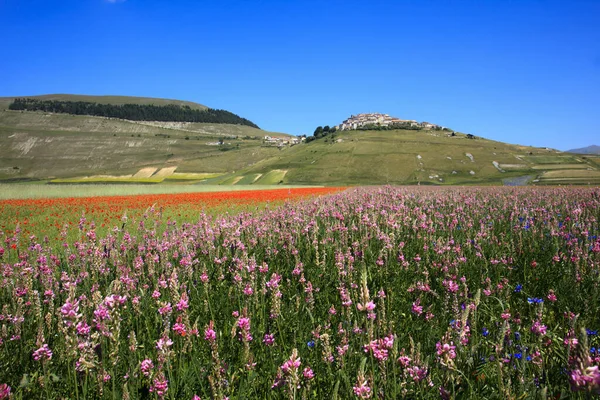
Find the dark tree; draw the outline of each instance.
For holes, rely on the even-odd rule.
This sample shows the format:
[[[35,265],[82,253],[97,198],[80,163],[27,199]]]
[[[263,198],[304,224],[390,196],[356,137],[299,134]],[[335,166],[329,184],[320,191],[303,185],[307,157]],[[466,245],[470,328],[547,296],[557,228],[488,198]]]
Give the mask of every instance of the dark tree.
[[[26,98],[16,98],[9,106],[9,110],[36,111],[41,111],[57,113],[64,113],[78,115],[89,115],[132,120],[137,121],[170,121],[245,125],[257,128],[259,127],[252,122],[228,111],[208,108],[204,110],[192,109],[188,106],[168,105],[163,106],[132,104],[113,105],[109,104],[100,104],[88,102],[72,101],[41,100]]]

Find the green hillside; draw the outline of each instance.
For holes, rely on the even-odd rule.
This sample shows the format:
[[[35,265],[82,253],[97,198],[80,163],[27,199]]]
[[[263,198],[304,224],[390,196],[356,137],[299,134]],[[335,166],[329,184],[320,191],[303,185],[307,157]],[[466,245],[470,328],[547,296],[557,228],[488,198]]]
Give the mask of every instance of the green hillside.
[[[581,185],[600,184],[600,156],[565,153],[556,150],[513,145],[463,134],[432,130],[381,130],[339,131],[329,136],[306,143],[293,144],[291,135],[269,132],[242,125],[177,122],[133,121],[112,118],[39,112],[2,110],[2,104],[9,105],[10,99],[0,98],[0,182],[101,183],[117,183],[231,185],[374,185],[378,184],[463,185],[509,185],[526,184],[549,185],[576,184]],[[116,104],[136,102],[148,104],[192,104],[175,100],[108,96],[47,95],[40,98],[70,101],[110,101]],[[267,141],[266,136],[280,139]]]
[[[100,175],[125,177],[136,174],[142,168],[154,167],[159,169],[176,167],[176,174],[193,173],[181,181],[198,181],[196,173],[226,173],[248,167],[259,161],[279,154],[278,148],[264,145],[263,140],[265,135],[286,137],[290,135],[269,132],[242,125],[129,121],[97,117],[35,112],[0,111],[0,181],[16,181],[61,178],[75,178]]]
[[[389,131],[339,131],[332,137],[317,140],[287,149],[276,156],[262,161],[239,174],[265,174],[271,171],[285,171],[281,183],[334,185],[405,184],[455,184],[460,185],[483,184],[600,184],[600,174],[596,158],[590,156],[582,157],[553,150],[514,145],[479,138],[469,139],[466,135],[458,133],[453,137],[447,132],[434,131],[393,130]]]

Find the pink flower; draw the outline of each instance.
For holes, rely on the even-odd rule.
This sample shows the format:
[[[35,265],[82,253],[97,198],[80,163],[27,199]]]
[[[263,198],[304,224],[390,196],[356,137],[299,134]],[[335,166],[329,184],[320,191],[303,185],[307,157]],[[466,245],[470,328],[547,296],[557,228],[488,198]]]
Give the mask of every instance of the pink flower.
[[[80,321],[76,326],[77,334],[81,336],[85,336],[89,334],[91,329],[89,325],[84,321]]]
[[[214,322],[212,321],[211,320],[209,324],[207,327],[204,332],[205,334],[204,339],[209,342],[212,343],[216,340],[216,333],[214,329]]]
[[[397,361],[401,366],[405,368],[409,366],[411,362],[411,358],[407,356],[400,356]]]
[[[140,368],[142,372],[145,376],[149,376],[150,374],[150,372],[154,367],[152,360],[148,359],[146,359],[141,362]]]
[[[173,345],[173,341],[169,338],[167,337],[163,337],[158,340],[156,344],[156,348],[162,351],[166,351],[167,349]]]
[[[181,298],[177,304],[176,307],[178,311],[184,311],[184,310],[189,308],[187,296],[185,293],[181,296]]]
[[[298,357],[294,354],[293,353],[289,360],[286,360],[282,366],[281,365],[281,370],[286,374],[292,372],[290,371],[295,371],[300,367],[301,363],[300,358]]]
[[[446,343],[442,345],[439,341],[436,345],[437,353],[437,355],[441,357],[444,356],[445,358],[454,359],[456,356],[456,351],[455,353],[456,346],[454,346],[452,342],[450,344]]]
[[[589,366],[584,369],[577,369],[573,370],[570,374],[569,379],[571,383],[571,389],[574,391],[578,391],[585,390],[590,391],[596,394],[600,394],[600,371],[598,370],[598,366]]]
[[[159,314],[163,315],[171,312],[172,310],[171,303],[167,303],[166,305],[158,309]]]
[[[185,336],[186,334],[186,329],[184,324],[180,323],[175,323],[172,329],[175,332],[181,336]]]
[[[420,304],[420,299],[417,299],[412,305],[412,312],[417,315],[420,316],[423,312],[423,308]]]
[[[274,334],[269,334],[267,333],[264,335],[263,342],[266,346],[271,346],[273,345],[275,341]]]
[[[62,314],[64,318],[70,319],[74,319],[79,317],[81,316],[77,314],[79,310],[79,308],[78,301],[73,302],[67,301],[61,308],[61,314]]]
[[[413,381],[418,382],[422,380],[426,377],[428,372],[427,368],[423,367],[416,366],[412,366],[412,367],[407,368],[407,371],[410,376],[413,380]]]
[[[362,399],[367,399],[372,397],[371,389],[368,385],[368,381],[361,377],[359,377],[357,384],[353,388],[354,394],[358,397]]]
[[[541,322],[539,321],[535,321],[531,328],[531,330],[534,334],[541,335],[545,335],[547,331],[547,329],[546,325],[541,324]]]
[[[5,384],[0,384],[0,400],[7,399],[9,399],[11,394],[11,387],[4,383]]]
[[[308,367],[306,367],[303,371],[303,375],[305,379],[309,380],[313,379],[315,375],[312,369]]]
[[[369,301],[363,306],[362,304],[358,303],[357,305],[357,309],[360,311],[365,311],[370,312],[374,310],[376,306],[373,301]]]
[[[45,344],[33,352],[33,359],[37,361],[42,360],[42,361],[51,359],[53,354],[47,344]]]
[[[151,387],[150,388],[150,392],[155,392],[159,398],[163,398],[165,396],[168,389],[168,382],[165,377],[161,375],[155,378]]]
[[[459,286],[458,285],[455,281],[451,280],[444,280],[442,283],[447,289],[449,292],[454,293],[458,291],[459,290]]]

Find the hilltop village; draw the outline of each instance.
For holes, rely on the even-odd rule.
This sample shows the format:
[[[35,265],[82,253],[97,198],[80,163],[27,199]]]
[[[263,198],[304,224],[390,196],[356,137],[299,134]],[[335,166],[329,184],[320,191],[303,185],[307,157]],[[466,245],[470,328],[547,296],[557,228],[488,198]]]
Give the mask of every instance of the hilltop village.
[[[427,122],[418,122],[415,120],[405,120],[389,116],[388,114],[374,113],[362,113],[364,114],[351,115],[351,117],[345,120],[340,125],[336,126],[338,130],[355,130],[370,127],[392,127],[397,126],[404,127],[409,126],[414,128],[427,129],[443,129],[443,127],[438,125]]]

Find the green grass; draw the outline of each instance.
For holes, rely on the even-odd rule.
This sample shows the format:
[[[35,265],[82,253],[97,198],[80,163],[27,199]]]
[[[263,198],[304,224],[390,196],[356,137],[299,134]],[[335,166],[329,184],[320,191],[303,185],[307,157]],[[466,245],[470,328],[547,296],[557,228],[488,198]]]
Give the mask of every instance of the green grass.
[[[273,185],[282,183],[287,171],[283,170],[272,170],[262,175],[256,182],[256,184],[263,185]]]
[[[124,177],[105,177],[99,176],[97,177],[71,178],[59,179],[55,179],[50,181],[51,184],[87,184],[110,183],[144,184],[155,184],[163,182],[165,178],[162,177],[158,178],[146,178]]]
[[[254,184],[261,175],[262,174],[249,174],[244,176],[242,176],[244,177],[235,184],[239,185],[249,185]]]
[[[569,155],[532,155],[523,157],[528,161],[535,164],[571,164],[581,162],[579,158],[575,156]]]
[[[176,172],[164,178],[167,181],[199,181],[218,177],[224,175],[220,173],[178,173]]]

